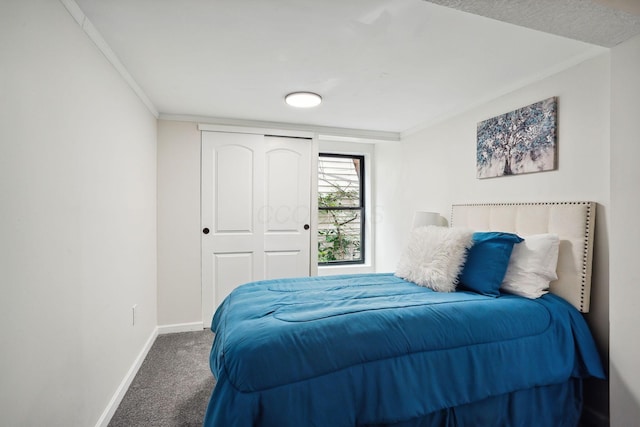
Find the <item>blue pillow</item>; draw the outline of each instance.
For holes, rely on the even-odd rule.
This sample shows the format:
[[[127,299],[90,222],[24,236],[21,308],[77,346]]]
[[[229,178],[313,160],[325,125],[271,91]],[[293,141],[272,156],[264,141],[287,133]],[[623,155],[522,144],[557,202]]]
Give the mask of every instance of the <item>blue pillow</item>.
[[[459,282],[464,288],[484,295],[496,297],[500,294],[499,290],[505,275],[514,244],[518,243],[524,240],[515,234],[500,232],[474,232],[473,237],[473,246],[468,250],[465,264],[459,278]]]

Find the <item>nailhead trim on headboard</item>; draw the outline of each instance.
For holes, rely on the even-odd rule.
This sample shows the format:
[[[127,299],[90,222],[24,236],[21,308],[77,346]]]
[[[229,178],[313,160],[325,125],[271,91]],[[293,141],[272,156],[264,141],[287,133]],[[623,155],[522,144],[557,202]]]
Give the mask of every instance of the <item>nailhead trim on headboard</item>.
[[[583,311],[584,305],[584,296],[586,284],[587,269],[589,241],[589,236],[591,216],[591,212],[592,204],[587,202],[587,207],[585,223],[585,240],[583,254],[582,282],[581,307],[581,311]]]
[[[584,220],[584,247],[582,255],[581,281],[580,292],[580,301],[578,309],[582,312],[588,311],[588,307],[585,303],[585,295],[587,291],[590,291],[591,285],[590,277],[591,273],[591,263],[590,256],[592,256],[592,249],[593,236],[591,236],[596,206],[595,202],[583,201],[566,201],[564,202],[517,202],[495,203],[480,203],[458,204],[452,205],[450,220],[450,225],[454,227],[453,212],[455,206],[464,207],[488,207],[511,206],[542,206],[565,205],[585,205],[586,209],[586,214]]]

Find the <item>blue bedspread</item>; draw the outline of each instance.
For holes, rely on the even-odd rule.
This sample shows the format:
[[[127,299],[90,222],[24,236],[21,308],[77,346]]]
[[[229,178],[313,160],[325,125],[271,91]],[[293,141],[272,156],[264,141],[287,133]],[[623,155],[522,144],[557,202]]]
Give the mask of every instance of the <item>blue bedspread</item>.
[[[605,377],[592,337],[580,313],[562,299],[549,294],[535,301],[510,295],[493,298],[469,292],[437,293],[386,273],[263,281],[247,284],[234,290],[217,310],[212,323],[212,331],[216,334],[210,358],[211,370],[218,379],[205,418],[205,426],[349,426],[398,422],[421,416],[438,410],[533,387],[561,383],[570,378]]]

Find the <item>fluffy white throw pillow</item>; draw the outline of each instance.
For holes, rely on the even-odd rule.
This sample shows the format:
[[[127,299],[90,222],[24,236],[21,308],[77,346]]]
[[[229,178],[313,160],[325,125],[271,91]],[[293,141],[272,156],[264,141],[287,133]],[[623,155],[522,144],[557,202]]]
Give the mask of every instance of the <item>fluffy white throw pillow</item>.
[[[433,226],[426,226],[413,229],[406,248],[398,264],[395,275],[404,279],[440,292],[451,292],[455,290],[458,280],[458,276],[466,258],[467,249],[473,245],[473,230]]]

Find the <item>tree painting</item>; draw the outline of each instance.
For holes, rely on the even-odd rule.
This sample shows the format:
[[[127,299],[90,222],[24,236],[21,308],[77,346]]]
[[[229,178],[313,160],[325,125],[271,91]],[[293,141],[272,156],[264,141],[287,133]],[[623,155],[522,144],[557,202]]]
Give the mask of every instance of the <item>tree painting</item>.
[[[557,102],[555,96],[530,105],[478,123],[477,130],[477,178],[483,178],[553,170],[556,164],[556,120]]]

